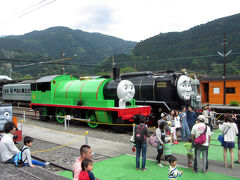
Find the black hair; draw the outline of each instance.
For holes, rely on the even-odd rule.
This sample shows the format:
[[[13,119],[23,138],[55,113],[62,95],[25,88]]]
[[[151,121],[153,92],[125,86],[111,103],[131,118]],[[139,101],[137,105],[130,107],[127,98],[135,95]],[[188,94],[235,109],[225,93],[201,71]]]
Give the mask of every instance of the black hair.
[[[145,123],[146,123],[146,117],[144,115],[136,114],[133,118],[136,123],[136,124]]]
[[[232,123],[233,121],[231,115],[229,113],[225,113],[227,114],[224,114],[224,120],[225,122],[229,122]]]
[[[24,145],[27,145],[27,143],[33,142],[33,138],[29,136],[25,136],[24,139]]]
[[[4,125],[4,132],[6,133],[10,133],[11,129],[12,131],[15,126],[16,129],[16,125],[12,122],[6,122]]]
[[[83,159],[81,163],[82,170],[85,171],[86,169],[89,165],[90,164],[94,163],[93,162],[92,160],[88,159]]]
[[[169,162],[169,164],[171,164],[176,161],[177,161],[177,158],[174,156],[170,156],[168,160]]]
[[[188,142],[192,143],[192,137],[188,137]]]
[[[187,107],[185,106],[181,106],[181,110],[182,110]]]
[[[82,153],[87,153],[88,151],[88,149],[92,148],[88,145],[82,145],[80,149],[80,154],[82,157]]]
[[[160,130],[164,129],[164,125],[165,126],[168,124],[165,122],[161,122],[159,126]]]
[[[146,123],[146,117],[142,115],[140,115],[139,118],[139,123]]]

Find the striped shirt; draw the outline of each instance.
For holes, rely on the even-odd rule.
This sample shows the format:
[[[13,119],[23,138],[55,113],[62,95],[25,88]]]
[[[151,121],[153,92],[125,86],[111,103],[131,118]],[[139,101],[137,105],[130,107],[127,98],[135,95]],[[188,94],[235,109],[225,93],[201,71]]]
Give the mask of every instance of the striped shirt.
[[[164,146],[164,150],[163,148],[164,152],[164,155],[171,155],[172,154],[171,151],[171,145],[172,147],[171,143],[165,143]]]
[[[168,173],[168,179],[171,180],[176,180],[179,175],[181,177],[182,174],[177,170],[176,165],[175,167],[169,166]]]

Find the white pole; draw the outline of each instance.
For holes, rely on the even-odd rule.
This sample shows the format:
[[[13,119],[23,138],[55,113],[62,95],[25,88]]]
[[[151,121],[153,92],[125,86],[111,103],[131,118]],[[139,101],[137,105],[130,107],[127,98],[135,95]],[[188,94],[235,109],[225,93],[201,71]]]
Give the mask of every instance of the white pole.
[[[88,145],[88,131],[85,131],[85,144]]]
[[[23,120],[25,123],[25,112],[24,110],[23,116]]]
[[[64,116],[64,126],[65,132],[67,129],[67,118],[68,117]]]

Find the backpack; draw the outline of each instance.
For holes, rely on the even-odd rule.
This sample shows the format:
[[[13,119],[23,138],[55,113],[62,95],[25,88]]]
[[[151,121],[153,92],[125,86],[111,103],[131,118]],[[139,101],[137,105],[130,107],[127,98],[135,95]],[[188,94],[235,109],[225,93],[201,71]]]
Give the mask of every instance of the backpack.
[[[135,127],[135,142],[136,144],[139,143],[137,144],[144,143],[142,142],[146,139],[145,134],[145,126],[143,125],[139,125]]]
[[[25,160],[22,160],[22,154],[26,149],[30,149],[26,147],[27,148],[22,149],[18,154],[16,154],[14,158],[14,162],[15,166],[19,167],[23,166],[23,165],[25,161],[27,158],[25,158]]]
[[[87,171],[81,171],[79,175],[79,180],[90,180],[89,175]]]
[[[201,145],[205,143],[206,141],[206,136],[207,126],[206,124],[205,130],[201,133],[199,137],[194,140],[195,145]]]

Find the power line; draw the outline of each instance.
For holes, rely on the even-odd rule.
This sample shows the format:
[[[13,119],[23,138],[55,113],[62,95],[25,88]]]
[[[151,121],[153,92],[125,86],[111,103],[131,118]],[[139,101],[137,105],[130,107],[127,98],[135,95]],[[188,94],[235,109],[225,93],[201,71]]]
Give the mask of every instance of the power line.
[[[6,25],[4,24],[10,23],[10,22],[20,18],[26,15],[46,6],[56,1],[57,0],[53,0],[49,2],[47,2],[45,1],[49,1],[47,0],[42,0],[42,1],[36,4],[31,6],[20,12],[15,14],[13,17],[14,18],[12,18],[6,22],[1,24],[2,25]],[[43,4],[45,2],[46,2],[47,3]]]
[[[27,62],[32,64],[22,65],[16,65],[12,67],[22,67],[26,66],[25,67],[33,65],[50,64],[57,65],[72,66],[89,67],[97,67],[96,63],[94,64],[82,64],[70,63],[66,64],[61,62],[58,62],[56,61],[69,59],[71,58],[57,59],[59,60],[43,61],[38,60],[34,61],[30,60],[14,59],[10,59],[0,58],[0,61],[6,61],[10,62],[8,61],[15,62]],[[111,67],[110,68],[113,66],[104,66],[103,67],[107,68]]]
[[[16,17],[26,12],[27,12],[36,6],[40,5],[41,4],[46,1],[49,1],[47,0],[43,0],[39,2],[21,11],[16,13],[14,16],[15,17]]]
[[[25,13],[21,14],[14,19],[16,19],[20,18],[30,13],[35,11],[48,5],[56,1],[57,0],[53,0],[49,2],[38,7],[34,8],[31,10]],[[44,2],[46,1],[41,1]]]
[[[194,59],[199,58],[203,58],[218,57],[219,59],[219,55],[215,54],[217,55],[213,55],[197,56],[186,57],[176,58],[167,58],[152,60],[144,60],[138,61],[128,62],[130,61],[122,62],[117,62],[116,61],[117,65],[126,64],[131,64],[142,63],[157,62],[165,61],[176,60]],[[240,53],[231,53],[231,55],[240,55]],[[101,64],[107,64],[110,62],[104,62]]]

